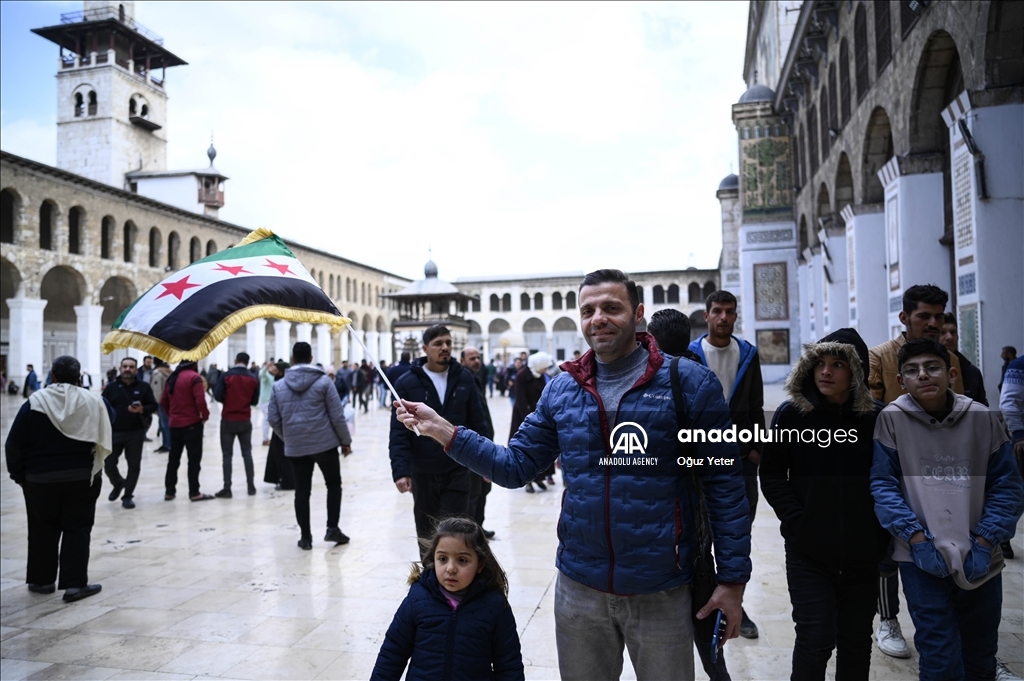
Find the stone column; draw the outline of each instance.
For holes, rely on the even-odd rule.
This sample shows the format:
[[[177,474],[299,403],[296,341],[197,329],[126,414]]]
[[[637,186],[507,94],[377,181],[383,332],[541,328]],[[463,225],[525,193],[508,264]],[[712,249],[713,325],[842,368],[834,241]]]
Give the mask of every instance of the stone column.
[[[482,334],[481,337],[482,344],[482,348],[481,352],[483,357],[484,364],[487,364],[491,358],[490,354],[489,335],[487,334]]]
[[[349,328],[344,328],[340,334],[339,340],[340,356],[339,366],[342,361],[350,361],[350,347]]]
[[[81,305],[73,307],[77,316],[76,325],[76,355],[83,369],[89,373],[94,385],[101,385],[96,381],[102,374],[102,367],[100,347],[103,333],[102,322],[103,306]]]
[[[379,348],[379,334],[375,331],[368,331],[365,336],[365,342],[369,352],[374,357],[367,357],[368,361],[373,361],[379,364],[380,359]]]
[[[889,339],[887,323],[888,309],[883,301],[887,300],[886,253],[881,244],[885,243],[885,212],[856,212],[852,206],[845,206],[842,211],[846,229],[848,267],[847,272],[847,281],[849,296],[849,325],[856,329],[869,347],[873,347]],[[873,206],[858,206],[858,211],[869,207],[881,210],[881,204]]]
[[[291,351],[290,342],[291,322],[277,319],[274,323],[275,351],[275,359],[282,359],[287,362],[290,362]]]
[[[389,332],[380,332],[379,335],[378,348],[379,346],[378,357],[381,361],[387,361],[389,365],[393,363],[394,359],[393,344],[393,334]]]
[[[351,349],[351,361],[354,363],[359,363],[365,356],[362,346],[357,342],[353,342]],[[359,340],[365,342],[365,331],[353,329],[352,333],[357,336]]]
[[[317,362],[321,363],[325,368],[332,364],[332,340],[329,326],[325,324],[319,324],[316,326],[317,338],[317,349],[316,358]]]
[[[32,364],[42,385],[46,376],[42,373],[43,359],[43,311],[47,304],[47,300],[20,298],[6,300],[10,310],[9,333],[8,378],[17,382],[22,387],[27,374],[25,365]]]
[[[555,357],[553,332],[548,331],[545,336],[546,340],[546,352],[553,358]]]
[[[296,330],[297,342],[305,342],[311,344],[312,338],[312,324],[304,322],[296,324]]]
[[[246,324],[246,351],[250,356],[251,359],[261,365],[267,360],[266,353],[266,320],[259,319]]]
[[[214,348],[206,358],[207,368],[216,363],[218,370],[225,371],[232,367],[234,358],[230,356],[228,345],[228,339],[226,339]]]

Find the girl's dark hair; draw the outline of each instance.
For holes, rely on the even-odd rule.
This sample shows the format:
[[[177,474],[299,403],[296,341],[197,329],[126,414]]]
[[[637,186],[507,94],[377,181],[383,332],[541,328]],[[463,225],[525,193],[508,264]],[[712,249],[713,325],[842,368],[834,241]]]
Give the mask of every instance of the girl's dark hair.
[[[454,537],[462,540],[470,550],[475,552],[483,569],[477,576],[476,580],[484,580],[486,587],[500,591],[507,600],[508,592],[508,584],[507,577],[491,550],[480,526],[473,520],[467,517],[453,516],[440,521],[432,537],[419,540],[426,551],[421,564],[414,563],[409,579],[410,585],[419,579],[422,573],[434,569],[434,555],[440,540],[446,537]]]

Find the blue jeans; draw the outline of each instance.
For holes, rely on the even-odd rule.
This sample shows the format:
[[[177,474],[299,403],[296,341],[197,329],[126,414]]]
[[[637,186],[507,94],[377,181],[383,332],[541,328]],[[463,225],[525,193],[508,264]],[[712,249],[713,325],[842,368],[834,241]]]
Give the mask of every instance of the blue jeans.
[[[161,435],[162,441],[161,447],[169,451],[171,444],[171,438],[169,420],[169,415],[162,407],[158,407],[158,414],[159,430]]]
[[[938,578],[922,570],[912,563],[900,563],[899,568],[902,576],[907,606],[916,628],[914,642],[920,655],[919,668],[919,681],[994,679],[1002,598],[1002,575],[997,575],[976,589],[965,590],[956,585],[952,577]]]
[[[560,676],[563,681],[588,681],[617,680],[621,676],[623,647],[628,648],[638,681],[669,679],[693,681],[694,677],[690,586],[686,585],[651,594],[620,596],[592,589],[558,573],[555,592],[555,628]]]

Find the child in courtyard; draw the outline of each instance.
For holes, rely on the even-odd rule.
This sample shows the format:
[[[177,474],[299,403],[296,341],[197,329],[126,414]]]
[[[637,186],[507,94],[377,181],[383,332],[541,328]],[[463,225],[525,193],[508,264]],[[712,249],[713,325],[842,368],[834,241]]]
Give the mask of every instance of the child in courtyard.
[[[490,549],[479,525],[469,518],[453,517],[441,521],[430,540],[421,566],[416,563],[409,578],[410,590],[387,632],[371,676],[372,681],[399,680],[409,662],[407,680],[464,679],[524,679],[524,669],[515,620],[507,599],[508,588],[506,576]]]
[[[894,560],[898,561],[909,610],[916,628],[914,640],[920,655],[920,679],[995,678],[998,637],[1003,592],[1001,574],[1004,561],[999,545],[1012,537],[1024,507],[1024,488],[1000,414],[949,389],[956,376],[948,351],[934,339],[922,338],[906,343],[898,353],[898,381],[907,391],[883,410],[876,423],[871,488],[879,521],[895,538]]]

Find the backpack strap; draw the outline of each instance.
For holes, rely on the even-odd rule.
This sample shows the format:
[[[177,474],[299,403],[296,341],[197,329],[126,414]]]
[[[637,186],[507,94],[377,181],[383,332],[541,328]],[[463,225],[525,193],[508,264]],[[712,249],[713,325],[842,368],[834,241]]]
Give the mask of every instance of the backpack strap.
[[[695,527],[695,536],[698,547],[702,547],[710,538],[709,525],[701,482],[695,467],[689,467],[684,474],[688,481],[687,487],[689,491],[691,514]],[[677,428],[681,429],[686,425],[686,418],[685,405],[678,371],[679,357],[673,357],[670,366],[670,379],[676,414]]]

